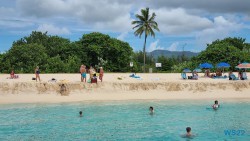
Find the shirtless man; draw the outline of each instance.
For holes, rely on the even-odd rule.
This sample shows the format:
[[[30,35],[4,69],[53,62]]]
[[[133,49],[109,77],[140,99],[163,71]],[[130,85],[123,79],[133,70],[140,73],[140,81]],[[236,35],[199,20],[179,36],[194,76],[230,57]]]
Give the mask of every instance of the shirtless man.
[[[83,74],[84,76],[84,69],[86,74],[86,68],[85,70],[84,65],[81,65],[80,70],[81,77],[81,81],[82,83],[84,79]]]

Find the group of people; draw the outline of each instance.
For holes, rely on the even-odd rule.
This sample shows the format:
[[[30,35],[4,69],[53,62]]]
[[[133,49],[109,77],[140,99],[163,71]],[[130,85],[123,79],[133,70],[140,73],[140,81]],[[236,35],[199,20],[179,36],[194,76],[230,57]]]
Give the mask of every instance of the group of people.
[[[192,134],[191,131],[191,127],[186,127],[186,134],[182,136],[184,137],[188,137],[189,138],[194,136],[196,136]],[[212,104],[212,108],[215,110],[218,110],[220,106],[218,102],[218,100],[215,100],[213,106]],[[151,106],[149,108],[149,114],[152,115],[154,114],[154,108],[155,107]],[[79,117],[83,117],[83,112],[81,111],[79,111]]]
[[[215,74],[210,74],[210,70],[208,69],[206,69],[205,72],[204,76],[206,77],[210,77],[210,78],[214,77],[218,77],[222,76],[222,72],[219,70],[216,71]]]
[[[81,78],[81,82],[86,82],[87,72],[89,73],[90,77],[90,81],[93,82],[97,82],[97,73],[93,67],[91,65],[88,71],[87,70],[85,65],[81,65],[80,70]],[[104,71],[102,67],[98,68],[100,69],[99,72],[99,78],[102,83],[104,72]]]

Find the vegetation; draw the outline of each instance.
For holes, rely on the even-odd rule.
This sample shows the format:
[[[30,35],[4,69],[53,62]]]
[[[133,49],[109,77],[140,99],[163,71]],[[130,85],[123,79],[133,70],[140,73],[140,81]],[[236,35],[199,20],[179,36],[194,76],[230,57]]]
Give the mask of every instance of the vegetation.
[[[146,69],[153,68],[153,72],[180,72],[185,68],[193,69],[199,66],[199,64],[206,62],[210,63],[214,65],[221,62],[228,62],[231,66],[230,70],[235,70],[235,66],[243,62],[250,62],[250,43],[245,43],[245,39],[239,38],[226,38],[222,40],[217,40],[207,45],[207,48],[195,57],[190,58],[186,56],[165,56],[161,55],[156,57],[151,54],[145,55],[143,51],[134,52],[128,43],[110,37],[110,36],[95,32],[88,34],[84,34],[78,41],[72,42],[70,40],[56,36],[50,36],[46,33],[36,32],[32,32],[30,36],[22,38],[14,42],[11,48],[7,52],[0,54],[0,60],[1,72],[9,73],[12,69],[19,73],[34,73],[35,66],[40,66],[42,73],[77,73],[81,64],[85,64],[88,69],[91,65],[97,69],[102,65],[106,71],[113,72],[142,72]],[[155,63],[162,63],[162,68],[157,68],[155,67]],[[128,62],[133,62],[133,66],[131,69]],[[146,60],[147,64],[143,65]]]
[[[110,36],[99,33],[92,33],[83,35],[79,41],[74,42],[70,42],[70,40],[61,37],[55,36],[50,36],[45,33],[33,31],[30,36],[22,38],[14,42],[10,50],[5,53],[0,55],[0,63],[2,72],[9,73],[13,68],[15,72],[24,73],[33,73],[36,66],[39,66],[42,72],[49,73],[57,73],[61,72],[70,73],[74,73],[79,72],[80,65],[84,64],[88,67],[93,65],[97,69],[102,65],[106,71],[119,72],[125,72],[130,70],[129,63],[131,58],[132,50],[128,43],[112,38]]]
[[[231,66],[230,70],[235,70],[235,66],[236,66],[240,63],[245,62],[249,62],[250,60],[250,55],[248,51],[249,44],[247,43],[245,43],[245,39],[239,38],[226,38],[222,40],[217,40],[213,42],[210,44],[208,44],[206,50],[202,51],[198,56],[192,58],[191,61],[193,63],[189,63],[189,66],[184,66],[191,68],[199,66],[199,64],[206,62],[213,64],[214,66],[219,63],[222,62],[226,62],[230,64]]]
[[[134,32],[135,36],[137,36],[141,37],[142,34],[145,33],[143,50],[144,56],[144,73],[145,71],[146,51],[146,41],[148,36],[150,35],[154,37],[155,37],[154,29],[155,30],[159,31],[158,25],[155,21],[156,14],[154,13],[151,14],[153,15],[150,15],[149,10],[149,8],[145,8],[147,9],[141,9],[141,15],[137,14],[134,16],[139,20],[133,21],[131,22],[133,23],[131,24],[136,25],[132,28],[137,30]]]

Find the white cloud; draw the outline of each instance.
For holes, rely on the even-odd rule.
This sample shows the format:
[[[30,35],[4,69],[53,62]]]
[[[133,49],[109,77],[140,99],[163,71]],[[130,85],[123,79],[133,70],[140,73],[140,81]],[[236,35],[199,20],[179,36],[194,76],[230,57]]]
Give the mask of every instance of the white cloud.
[[[124,32],[120,34],[117,38],[117,39],[122,40],[124,40],[128,34],[128,32]]]
[[[196,34],[196,39],[199,47],[200,46],[205,47],[206,44],[211,42],[217,39],[222,39],[229,36],[233,32],[235,32],[243,28],[244,25],[239,23],[233,22],[235,21],[230,21],[222,16],[219,16],[214,18],[213,26],[210,28],[205,29],[201,31]]]
[[[39,26],[37,30],[38,31],[44,32],[48,31],[49,34],[58,35],[66,34],[70,34],[70,32],[67,28],[63,27],[64,28],[55,27],[54,25],[48,24],[43,24]]]
[[[167,50],[172,51],[177,51],[177,48],[179,44],[179,42],[175,42],[171,44],[170,47],[167,48]]]
[[[185,10],[181,8],[175,9],[168,9],[162,8],[164,9],[153,10],[156,14],[157,15],[156,20],[158,22],[160,31],[166,34],[174,35],[183,34],[189,34],[196,31],[202,30],[208,28],[212,26],[212,22],[208,19],[206,18],[188,14]]]
[[[96,0],[94,1],[86,0],[32,0],[17,0],[17,6],[23,16],[34,17],[39,18],[37,19],[44,18],[51,18],[52,20],[56,17],[63,17],[65,21],[68,19],[72,19],[76,22],[80,23],[84,27],[88,26],[90,28],[101,30],[114,31],[118,32],[122,32],[130,30],[131,20],[130,16],[131,4],[121,3],[114,0]]]
[[[164,48],[160,46],[158,46],[158,44],[160,40],[158,39],[154,42],[153,42],[150,44],[148,49],[147,52],[151,52],[155,50],[163,50]]]

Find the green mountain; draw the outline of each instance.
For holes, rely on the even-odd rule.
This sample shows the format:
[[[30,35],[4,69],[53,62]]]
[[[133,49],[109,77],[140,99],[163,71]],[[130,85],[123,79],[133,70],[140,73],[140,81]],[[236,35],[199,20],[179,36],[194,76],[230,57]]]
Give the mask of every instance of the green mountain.
[[[189,51],[183,51],[185,52],[181,51],[177,51],[161,50],[155,50],[153,51],[148,53],[148,54],[154,56],[152,57],[157,58],[159,56],[165,56],[170,57],[175,56],[173,57],[182,56],[183,54],[183,52],[185,56],[190,58],[194,56],[196,56],[200,53],[199,52],[197,53]]]

